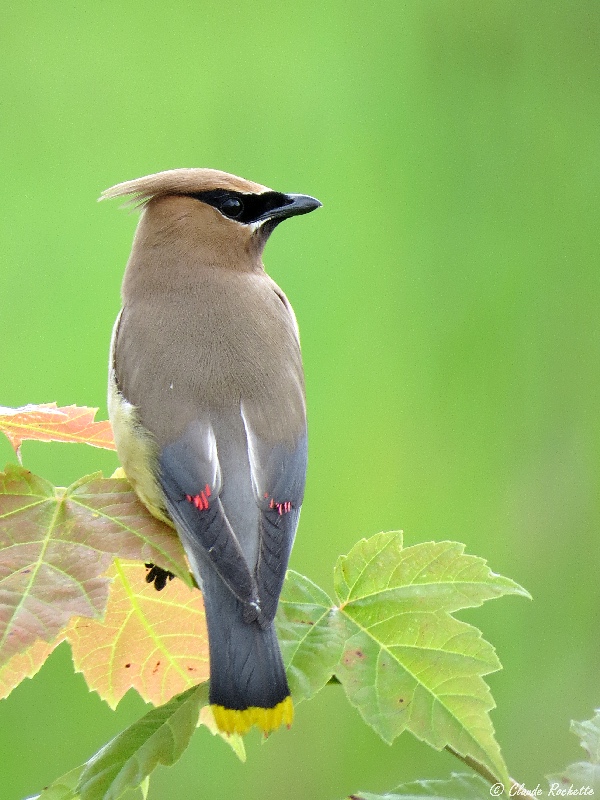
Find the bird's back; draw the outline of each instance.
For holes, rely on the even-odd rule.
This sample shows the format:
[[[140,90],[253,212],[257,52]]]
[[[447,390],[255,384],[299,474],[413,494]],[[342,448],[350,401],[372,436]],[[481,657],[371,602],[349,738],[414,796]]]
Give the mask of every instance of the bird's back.
[[[150,510],[176,527],[197,580],[203,588],[209,633],[211,668],[210,702],[221,730],[242,732],[255,723],[266,732],[292,719],[292,705],[273,623],[303,499],[307,452],[304,382],[296,318],[285,296],[264,271],[260,255],[268,236],[281,219],[315,209],[320,203],[305,195],[283,195],[223,173],[197,170],[161,174],[114,187],[109,196],[138,191],[145,206],[123,282],[123,307],[113,332],[109,384],[109,408],[118,451],[127,475]]]

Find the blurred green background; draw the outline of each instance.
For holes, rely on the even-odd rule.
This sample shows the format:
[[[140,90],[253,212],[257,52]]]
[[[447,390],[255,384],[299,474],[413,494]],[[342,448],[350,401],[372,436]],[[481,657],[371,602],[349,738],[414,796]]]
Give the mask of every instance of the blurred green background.
[[[499,707],[491,714],[510,772],[532,788],[548,773],[579,757],[580,749],[568,729],[569,719],[586,719],[599,701],[599,366],[600,5],[597,0],[353,2],[102,2],[22,0],[4,4],[0,32],[0,202],[2,406],[51,401],[99,406],[104,419],[107,349],[124,267],[137,219],[114,203],[95,204],[102,188],[166,168],[210,165],[281,190],[314,194],[325,207],[276,231],[264,254],[267,268],[291,298],[301,327],[309,400],[311,445],[308,489],[292,566],[329,590],[334,561],[362,536],[402,527],[408,543],[453,538],[529,589],[535,600],[507,599],[462,615],[495,644],[505,669],[488,679]],[[298,707],[295,725],[261,745],[258,735],[248,738],[248,763],[240,765],[223,744],[200,729],[181,762],[153,777],[149,798],[230,797],[338,800],[355,790],[383,791],[412,778],[445,777],[460,764],[405,735],[389,748],[364,724],[336,686]],[[84,760],[145,708],[129,694],[115,714],[72,672],[69,651],[62,645],[39,673],[0,704],[1,799],[20,800]],[[112,472],[115,456],[86,446],[24,444],[25,465],[62,486],[97,469]],[[1,463],[15,460],[6,442],[0,441]]]

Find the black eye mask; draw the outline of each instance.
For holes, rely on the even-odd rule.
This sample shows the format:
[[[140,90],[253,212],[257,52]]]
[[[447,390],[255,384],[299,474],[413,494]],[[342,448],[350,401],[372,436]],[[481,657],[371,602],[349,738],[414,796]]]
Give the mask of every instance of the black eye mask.
[[[270,212],[276,209],[281,209],[293,204],[293,199],[284,194],[276,192],[267,192],[260,194],[247,194],[221,189],[216,189],[209,191],[191,194],[190,196],[198,200],[214,207],[227,218],[246,224],[257,222],[267,219],[271,216]]]

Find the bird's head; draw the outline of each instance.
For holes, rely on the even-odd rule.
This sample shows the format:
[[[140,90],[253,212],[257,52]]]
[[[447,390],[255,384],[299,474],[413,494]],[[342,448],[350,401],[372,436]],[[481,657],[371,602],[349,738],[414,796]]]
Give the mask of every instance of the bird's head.
[[[268,238],[276,226],[284,219],[309,212],[321,206],[319,201],[307,195],[279,193],[261,185],[218,170],[197,168],[168,170],[115,185],[102,193],[100,200],[129,195],[131,205],[142,207],[148,222],[138,234],[153,239],[145,243],[155,247],[163,243],[169,247],[201,249],[216,260],[229,259],[232,253],[243,253],[253,259],[260,256]],[[241,264],[239,257],[231,263]]]

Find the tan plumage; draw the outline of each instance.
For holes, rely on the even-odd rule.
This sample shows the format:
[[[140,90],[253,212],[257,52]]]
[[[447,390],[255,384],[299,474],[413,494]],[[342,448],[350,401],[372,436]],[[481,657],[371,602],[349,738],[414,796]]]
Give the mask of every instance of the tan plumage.
[[[131,196],[134,203],[144,203],[151,199],[166,195],[181,195],[219,189],[259,194],[270,190],[266,187],[219,170],[203,168],[181,168],[160,172],[136,179],[120,183],[103,191],[100,199],[110,199],[122,196]]]
[[[282,195],[257,184],[214,170],[174,170],[119,184],[103,193],[103,197],[131,196],[144,207],[123,283],[123,309],[114,327],[109,380],[109,409],[121,463],[141,498],[156,515],[175,523],[198,581],[203,584],[211,650],[211,701],[223,728],[241,730],[254,722],[265,729],[290,720],[291,706],[272,624],[302,501],[306,460],[306,423],[303,376],[296,319],[285,295],[265,273],[260,256],[269,235],[281,219],[315,209],[320,203],[303,195]]]

